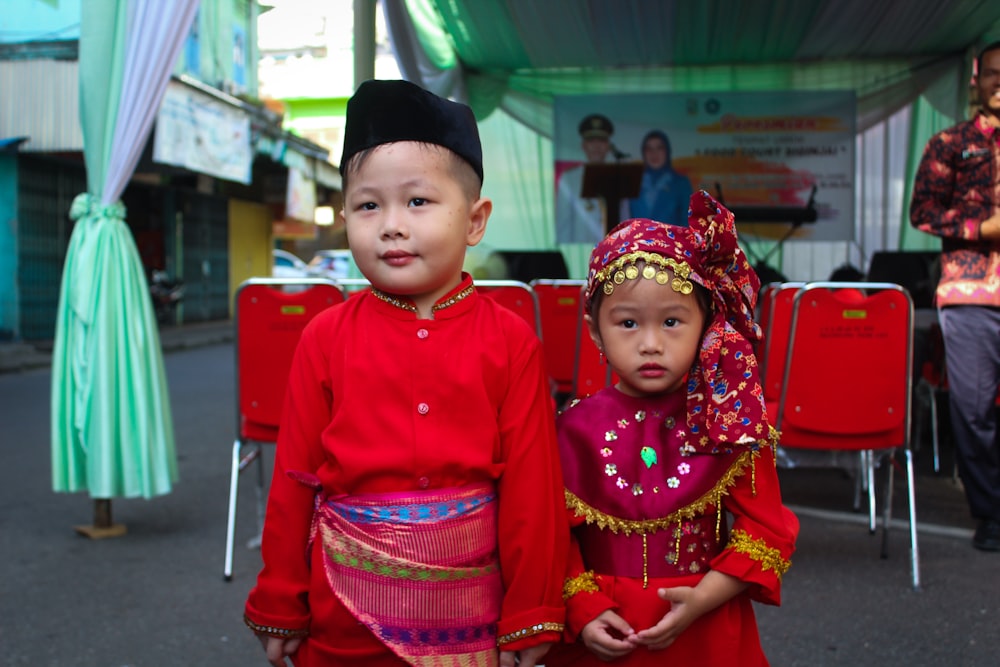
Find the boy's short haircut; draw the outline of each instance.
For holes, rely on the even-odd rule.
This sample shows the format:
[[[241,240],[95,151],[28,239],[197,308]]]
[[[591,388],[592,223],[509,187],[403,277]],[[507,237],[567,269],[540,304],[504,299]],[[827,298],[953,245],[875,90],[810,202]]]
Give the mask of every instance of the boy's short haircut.
[[[351,164],[355,155],[383,144],[406,141],[442,146],[456,155],[470,166],[481,185],[483,181],[482,149],[475,117],[468,106],[439,97],[410,82],[399,80],[370,80],[362,83],[348,102],[343,151],[340,163],[341,174],[346,177],[349,164],[351,172],[357,168]]]

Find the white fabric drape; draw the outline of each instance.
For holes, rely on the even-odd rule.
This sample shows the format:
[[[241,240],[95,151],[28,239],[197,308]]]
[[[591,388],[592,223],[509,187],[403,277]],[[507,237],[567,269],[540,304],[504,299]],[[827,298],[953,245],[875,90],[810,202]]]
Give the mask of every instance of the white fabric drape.
[[[101,195],[101,203],[107,205],[117,200],[124,190],[139,160],[166,89],[167,83],[198,7],[200,0],[173,0],[166,2],[155,0],[136,0],[130,8],[122,89],[104,189]]]

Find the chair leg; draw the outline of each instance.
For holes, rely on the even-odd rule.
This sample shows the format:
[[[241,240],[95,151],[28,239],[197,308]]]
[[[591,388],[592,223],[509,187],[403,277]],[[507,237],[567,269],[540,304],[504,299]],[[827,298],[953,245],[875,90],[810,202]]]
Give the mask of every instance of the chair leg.
[[[886,488],[884,500],[883,517],[883,529],[880,556],[883,559],[888,558],[888,543],[889,533],[892,515],[892,508],[894,493],[894,459],[895,453],[894,450],[886,454],[882,457],[887,467],[886,480]]]
[[[908,499],[910,517],[909,522],[911,549],[911,568],[913,588],[916,591],[920,590],[920,575],[918,545],[915,491],[915,477],[912,451],[906,447],[905,452],[907,469]]]
[[[259,443],[255,443],[257,450],[257,475],[256,494],[257,516],[257,534],[247,542],[247,548],[254,549],[259,548],[262,540],[266,508],[266,496],[264,492],[265,473],[263,455],[263,446]]]
[[[876,505],[875,472],[875,453],[871,450],[866,450],[862,452],[863,460],[866,462],[865,471],[867,482],[869,517],[869,530],[870,534],[874,534],[876,530]]]
[[[867,483],[866,465],[865,451],[858,451],[857,469],[855,479],[855,483],[853,503],[853,510],[856,512],[860,510],[861,504],[861,496]]]
[[[237,504],[238,479],[240,472],[240,456],[242,448],[242,443],[238,438],[233,444],[230,485],[230,492],[228,510],[226,544],[224,571],[224,581],[231,581],[233,568],[233,549],[235,533],[235,523]]]
[[[933,386],[928,384],[930,415],[931,425],[930,423],[933,452],[933,468],[935,473],[940,473],[940,456],[937,412],[937,393]]]

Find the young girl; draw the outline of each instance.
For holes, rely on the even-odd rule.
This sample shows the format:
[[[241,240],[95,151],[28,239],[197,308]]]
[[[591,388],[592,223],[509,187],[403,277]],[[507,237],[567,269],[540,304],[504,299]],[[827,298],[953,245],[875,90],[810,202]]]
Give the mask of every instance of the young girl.
[[[564,596],[567,600],[567,644],[546,660],[546,666],[599,664],[646,665],[755,666],[768,664],[760,645],[751,601],[779,604],[781,578],[789,566],[799,522],[782,504],[774,460],[774,435],[767,422],[752,344],[762,335],[752,317],[759,281],[738,246],[732,214],[703,191],[690,197],[689,229],[639,218],[621,223],[593,250],[585,299],[591,336],[619,378],[618,383],[574,404],[558,417],[557,428],[573,534]]]

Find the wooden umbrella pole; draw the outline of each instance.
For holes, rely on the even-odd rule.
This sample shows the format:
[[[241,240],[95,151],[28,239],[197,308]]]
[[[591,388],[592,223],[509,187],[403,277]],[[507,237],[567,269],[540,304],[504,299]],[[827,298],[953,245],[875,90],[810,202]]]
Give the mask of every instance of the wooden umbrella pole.
[[[100,539],[123,536],[127,531],[125,524],[115,524],[112,520],[112,507],[110,499],[94,499],[94,505],[93,524],[77,526],[73,529],[80,534],[93,539]]]

